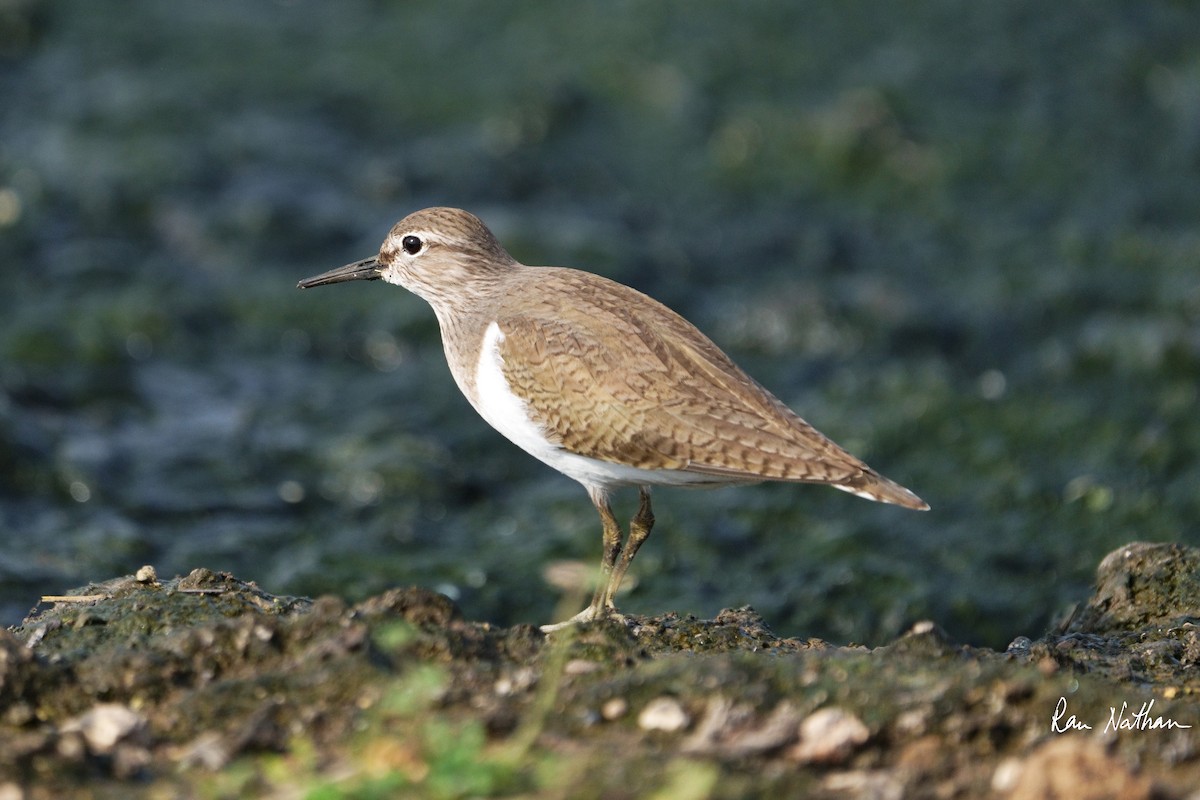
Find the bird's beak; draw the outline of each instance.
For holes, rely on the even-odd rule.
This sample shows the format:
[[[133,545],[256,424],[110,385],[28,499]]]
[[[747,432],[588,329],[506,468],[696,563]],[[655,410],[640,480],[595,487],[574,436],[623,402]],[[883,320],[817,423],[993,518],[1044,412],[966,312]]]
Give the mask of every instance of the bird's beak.
[[[298,288],[304,289],[322,285],[355,280],[376,280],[381,278],[382,268],[375,256],[328,271],[316,276],[305,279],[298,282]]]

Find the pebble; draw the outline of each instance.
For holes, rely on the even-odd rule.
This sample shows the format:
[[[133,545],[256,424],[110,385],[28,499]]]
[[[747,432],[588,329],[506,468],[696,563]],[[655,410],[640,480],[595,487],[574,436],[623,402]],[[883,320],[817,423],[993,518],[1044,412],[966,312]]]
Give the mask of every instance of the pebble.
[[[1009,643],[1005,651],[1006,654],[1016,656],[1029,656],[1033,643],[1029,637],[1025,636],[1018,636]]]
[[[667,732],[676,732],[685,728],[690,722],[690,718],[679,702],[674,697],[662,696],[652,700],[643,708],[638,717],[638,728],[649,731],[655,730]]]
[[[597,662],[584,659],[572,659],[565,664],[563,671],[565,675],[574,676],[589,674],[599,669],[601,665]]]
[[[623,698],[617,697],[610,699],[603,704],[600,709],[601,717],[607,721],[612,721],[620,718],[625,715],[628,710],[628,702]]]
[[[870,733],[866,725],[854,714],[839,708],[823,708],[806,717],[800,725],[800,740],[788,753],[790,758],[801,763],[835,764],[844,762],[856,748],[868,740]]]
[[[531,667],[522,667],[497,679],[495,683],[495,693],[500,696],[508,696],[529,690],[537,682],[537,674]]]
[[[83,736],[90,752],[99,755],[109,754],[118,742],[130,735],[144,724],[145,720],[138,714],[126,706],[114,703],[101,703],[82,714],[64,723],[61,729],[63,733],[78,732]]]

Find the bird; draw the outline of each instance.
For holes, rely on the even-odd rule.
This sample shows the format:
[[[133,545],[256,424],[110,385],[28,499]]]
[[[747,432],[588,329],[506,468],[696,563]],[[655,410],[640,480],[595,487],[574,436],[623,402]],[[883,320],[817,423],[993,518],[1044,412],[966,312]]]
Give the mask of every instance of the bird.
[[[717,345],[679,314],[634,288],[592,273],[571,268],[525,266],[514,259],[479,218],[459,208],[435,207],[414,212],[395,223],[375,255],[300,281],[300,289],[357,280],[381,280],[404,288],[428,302],[436,317],[449,370],[462,394],[485,421],[525,452],[581,484],[601,518],[602,535],[601,575],[589,605],[570,619],[542,627],[547,631],[604,618],[624,619],[613,602],[616,591],[654,525],[650,491],[653,486],[710,487],[771,481],[824,484],[873,500],[917,510],[930,509],[916,494],[885,477],[826,437],[735,364]],[[609,505],[613,492],[622,487],[638,487],[640,503],[625,532]]]

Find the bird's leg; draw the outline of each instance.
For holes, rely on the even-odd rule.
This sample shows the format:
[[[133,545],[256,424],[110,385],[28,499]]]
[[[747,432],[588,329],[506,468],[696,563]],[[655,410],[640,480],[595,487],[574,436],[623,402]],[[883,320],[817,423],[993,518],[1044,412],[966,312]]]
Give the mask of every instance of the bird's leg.
[[[654,522],[648,486],[640,489],[639,509],[631,521],[629,534],[622,549],[621,541],[622,531],[610,507],[607,492],[602,489],[588,489],[589,496],[600,515],[603,527],[603,549],[599,581],[590,605],[578,614],[565,621],[541,626],[542,632],[551,633],[579,623],[606,618],[624,619],[616,612],[613,598],[637,551],[650,534]]]
[[[622,531],[610,507],[607,494],[603,489],[588,488],[588,493],[601,518],[603,530],[601,571],[592,600],[586,612],[588,618],[595,619],[601,618],[606,612],[606,602],[610,607],[612,602],[608,598],[607,590],[621,551],[621,543]]]
[[[619,558],[612,569],[603,592],[603,608],[615,612],[614,597],[635,555],[650,534],[655,520],[652,512],[649,486],[640,486],[639,507],[630,524],[629,534],[619,554]]]

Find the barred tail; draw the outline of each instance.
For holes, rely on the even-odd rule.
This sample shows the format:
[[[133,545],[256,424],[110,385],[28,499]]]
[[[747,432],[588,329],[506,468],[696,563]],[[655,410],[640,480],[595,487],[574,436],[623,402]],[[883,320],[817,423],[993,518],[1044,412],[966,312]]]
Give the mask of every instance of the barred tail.
[[[830,484],[837,488],[867,499],[897,505],[916,510],[929,510],[930,506],[913,492],[873,471],[868,471],[843,483]]]

